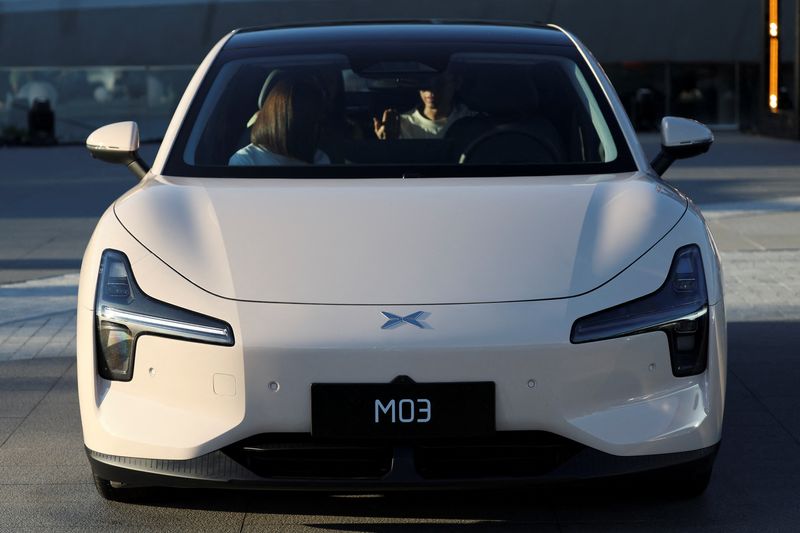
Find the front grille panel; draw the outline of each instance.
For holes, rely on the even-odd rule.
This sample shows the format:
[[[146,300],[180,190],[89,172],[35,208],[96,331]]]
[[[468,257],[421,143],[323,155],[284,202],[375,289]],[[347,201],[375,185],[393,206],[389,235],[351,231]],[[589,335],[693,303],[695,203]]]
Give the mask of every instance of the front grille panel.
[[[359,442],[315,439],[307,434],[272,434],[256,436],[226,448],[224,453],[259,477],[270,479],[318,479],[377,480],[391,476],[432,480],[534,477],[549,473],[583,448],[580,444],[549,433],[548,432],[499,432],[492,437],[478,440],[413,442],[369,441]],[[413,457],[413,464],[395,460],[401,453]],[[409,468],[413,471],[397,472],[400,468]]]
[[[391,446],[375,446],[316,441],[307,435],[288,435],[271,435],[252,438],[227,448],[224,453],[257,475],[265,478],[286,479],[379,479],[389,473],[392,466],[393,450]]]
[[[419,475],[426,479],[450,479],[524,477],[533,477],[547,474],[566,461],[583,447],[567,439],[545,432],[500,432],[493,438],[475,442],[443,443],[426,444],[415,447],[415,463]]]

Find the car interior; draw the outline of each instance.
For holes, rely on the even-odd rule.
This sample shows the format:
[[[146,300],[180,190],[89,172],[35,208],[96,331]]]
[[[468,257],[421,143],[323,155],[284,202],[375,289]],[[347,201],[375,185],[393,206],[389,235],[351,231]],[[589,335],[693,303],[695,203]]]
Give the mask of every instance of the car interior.
[[[324,119],[318,148],[327,154],[333,165],[452,165],[456,164],[477,165],[580,163],[605,162],[604,149],[588,104],[560,62],[542,61],[531,64],[486,63],[451,65],[447,73],[457,79],[455,103],[468,109],[471,114],[449,124],[443,136],[435,139],[403,139],[379,140],[373,130],[373,117],[380,117],[387,108],[406,113],[421,105],[419,89],[430,85],[431,69],[424,66],[400,72],[374,71],[357,73],[337,65],[279,67],[254,63],[242,65],[226,83],[197,140],[193,164],[204,166],[225,166],[235,152],[250,143],[250,125],[269,92],[276,73],[295,70],[313,74],[326,94],[327,115]]]

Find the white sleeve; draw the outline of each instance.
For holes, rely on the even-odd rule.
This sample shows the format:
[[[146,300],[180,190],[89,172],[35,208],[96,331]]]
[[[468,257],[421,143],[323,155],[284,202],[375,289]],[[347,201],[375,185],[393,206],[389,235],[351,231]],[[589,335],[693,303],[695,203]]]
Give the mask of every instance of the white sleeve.
[[[230,157],[229,162],[229,166],[252,166],[253,162],[248,153],[243,149],[238,151]]]
[[[316,165],[328,165],[332,163],[328,155],[324,152],[320,150],[316,150],[313,163]]]
[[[399,139],[415,139],[421,137],[420,133],[422,129],[419,125],[414,122],[413,113],[403,113],[400,118],[400,130]]]

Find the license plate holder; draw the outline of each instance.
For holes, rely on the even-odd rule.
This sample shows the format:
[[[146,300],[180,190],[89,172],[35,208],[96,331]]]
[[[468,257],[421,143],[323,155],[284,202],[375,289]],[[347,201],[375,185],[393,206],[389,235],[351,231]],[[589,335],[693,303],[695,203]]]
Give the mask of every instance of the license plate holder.
[[[394,383],[340,384],[316,383],[311,386],[312,412],[312,436],[323,438],[358,439],[408,439],[481,437],[493,434],[495,430],[495,384],[490,382],[419,383]]]

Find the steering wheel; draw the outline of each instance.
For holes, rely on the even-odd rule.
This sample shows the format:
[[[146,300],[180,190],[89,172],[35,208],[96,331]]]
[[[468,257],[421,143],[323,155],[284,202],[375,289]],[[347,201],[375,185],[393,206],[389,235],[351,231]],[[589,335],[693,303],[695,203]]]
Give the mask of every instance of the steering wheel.
[[[558,150],[552,143],[521,126],[507,125],[498,127],[475,140],[462,153],[459,164],[514,164],[537,163],[556,163],[560,161]]]

